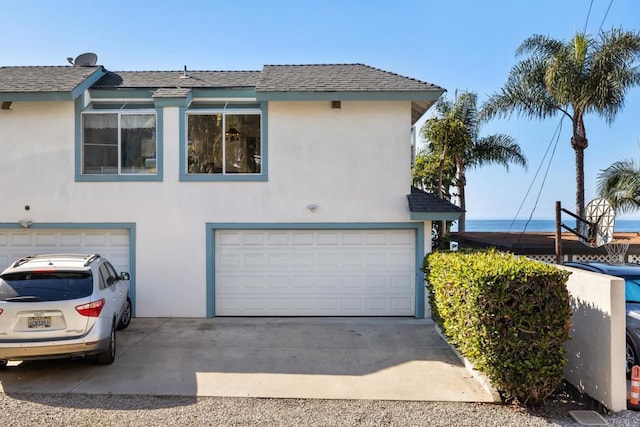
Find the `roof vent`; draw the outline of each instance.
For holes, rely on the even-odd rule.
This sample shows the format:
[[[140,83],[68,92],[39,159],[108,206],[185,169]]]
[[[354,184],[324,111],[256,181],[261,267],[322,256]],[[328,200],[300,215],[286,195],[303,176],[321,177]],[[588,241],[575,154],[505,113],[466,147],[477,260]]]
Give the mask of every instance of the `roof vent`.
[[[179,77],[182,79],[187,79],[191,77],[189,76],[187,71],[187,67],[185,64],[184,69],[184,71],[182,75]]]
[[[70,57],[67,58],[67,61],[75,67],[91,67],[96,65],[97,61],[97,55],[94,53],[83,53],[74,59]]]

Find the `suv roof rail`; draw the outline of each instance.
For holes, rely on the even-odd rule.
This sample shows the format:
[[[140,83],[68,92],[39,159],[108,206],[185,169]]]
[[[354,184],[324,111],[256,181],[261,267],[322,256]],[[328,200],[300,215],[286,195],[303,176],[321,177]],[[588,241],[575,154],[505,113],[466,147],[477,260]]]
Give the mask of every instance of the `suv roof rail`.
[[[35,258],[35,256],[34,255],[30,255],[21,258],[15,261],[11,266],[13,268],[14,268],[23,264],[29,261],[30,260]]]
[[[23,257],[14,262],[11,267],[14,268],[19,266],[29,261],[36,259],[45,259],[68,258],[72,257],[86,260],[85,261],[84,266],[88,266],[97,259],[98,259],[102,256],[96,253],[92,254],[75,254],[55,253],[53,254],[43,254],[31,255]]]
[[[93,254],[88,257],[84,265],[85,266],[89,266],[92,262],[101,257],[100,254],[96,254],[98,253],[94,254]]]

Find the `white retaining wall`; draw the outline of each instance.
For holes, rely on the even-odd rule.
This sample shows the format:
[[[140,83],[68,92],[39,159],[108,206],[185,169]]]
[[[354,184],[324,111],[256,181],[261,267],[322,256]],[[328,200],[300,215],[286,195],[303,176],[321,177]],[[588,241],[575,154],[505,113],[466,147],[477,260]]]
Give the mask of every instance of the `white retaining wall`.
[[[571,272],[567,285],[570,294],[573,311],[571,334],[571,339],[565,346],[568,351],[565,372],[565,379],[586,394],[593,398],[612,411],[626,410],[627,388],[625,369],[625,311],[624,280],[622,279],[563,266],[557,266]]]

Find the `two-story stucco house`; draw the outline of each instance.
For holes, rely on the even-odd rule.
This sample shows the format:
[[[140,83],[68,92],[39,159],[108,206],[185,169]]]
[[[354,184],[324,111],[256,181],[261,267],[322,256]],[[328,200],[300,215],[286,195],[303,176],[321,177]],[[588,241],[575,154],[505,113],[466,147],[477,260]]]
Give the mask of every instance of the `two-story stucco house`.
[[[99,253],[109,258],[119,271],[130,271],[135,315],[196,317],[217,316],[425,316],[425,292],[421,268],[423,256],[430,251],[431,221],[458,218],[460,209],[410,186],[413,125],[445,91],[438,86],[359,64],[338,65],[268,65],[258,71],[111,72],[101,66],[0,67],[0,270],[19,257],[35,253]]]

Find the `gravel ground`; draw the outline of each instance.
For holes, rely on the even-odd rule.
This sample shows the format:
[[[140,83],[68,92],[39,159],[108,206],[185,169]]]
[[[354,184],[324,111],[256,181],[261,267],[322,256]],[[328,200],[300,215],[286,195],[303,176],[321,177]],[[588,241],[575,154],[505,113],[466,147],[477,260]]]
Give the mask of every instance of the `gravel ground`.
[[[579,426],[567,413],[572,409],[585,409],[583,403],[561,396],[553,399],[545,409],[532,412],[516,406],[489,404],[442,402],[371,401],[361,400],[323,400],[192,397],[162,397],[154,396],[20,393],[16,394],[0,394],[0,425],[5,426],[119,426],[361,426],[527,426]],[[640,426],[640,413],[624,411],[611,415],[604,415],[609,426]]]

